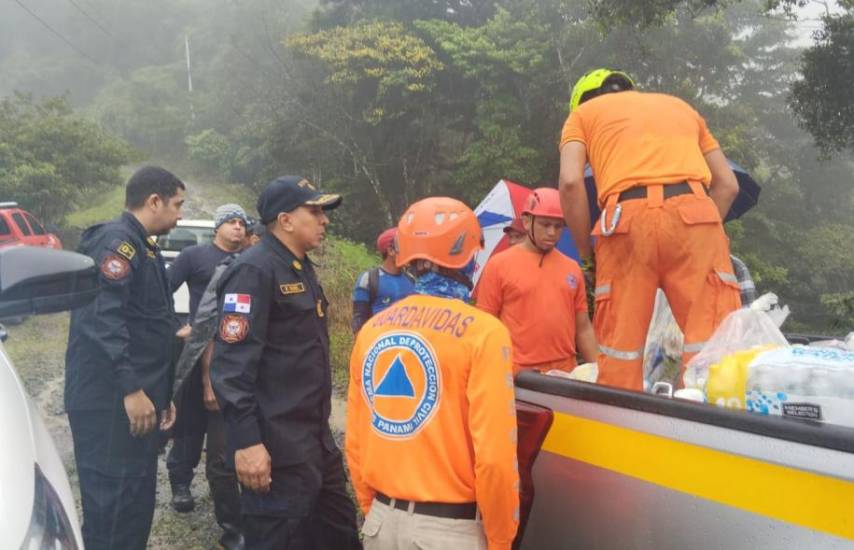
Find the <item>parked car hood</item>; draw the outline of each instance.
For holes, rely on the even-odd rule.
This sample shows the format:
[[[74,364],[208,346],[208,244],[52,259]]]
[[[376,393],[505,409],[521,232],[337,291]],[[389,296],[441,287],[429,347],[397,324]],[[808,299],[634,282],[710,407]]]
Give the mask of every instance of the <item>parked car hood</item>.
[[[4,350],[0,344],[0,548],[18,548],[27,532],[32,512],[35,482],[36,445],[32,427],[31,411],[26,393]]]

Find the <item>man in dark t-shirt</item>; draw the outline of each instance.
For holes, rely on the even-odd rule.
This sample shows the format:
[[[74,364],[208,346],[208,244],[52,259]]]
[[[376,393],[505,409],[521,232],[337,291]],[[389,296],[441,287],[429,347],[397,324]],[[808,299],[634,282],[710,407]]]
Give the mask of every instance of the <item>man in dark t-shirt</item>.
[[[223,211],[224,215],[233,216],[226,220],[217,220],[213,243],[194,245],[183,249],[168,270],[170,283],[173,293],[183,284],[187,283],[190,297],[188,322],[191,324],[196,312],[201,297],[215,269],[224,259],[240,250],[246,233],[246,214],[239,205],[226,204],[218,208],[217,212]]]
[[[212,243],[191,246],[183,249],[168,271],[172,293],[184,283],[188,285],[190,299],[188,323],[192,324],[202,296],[216,268],[224,259],[240,250],[245,240],[247,216],[243,208],[236,204],[224,204],[216,209],[214,238]],[[172,491],[172,506],[178,512],[190,512],[194,507],[194,501],[190,490],[195,468],[200,461],[206,429],[206,410],[203,403],[203,392],[200,369],[194,367],[176,399],[180,419],[176,422],[173,445],[166,460]]]

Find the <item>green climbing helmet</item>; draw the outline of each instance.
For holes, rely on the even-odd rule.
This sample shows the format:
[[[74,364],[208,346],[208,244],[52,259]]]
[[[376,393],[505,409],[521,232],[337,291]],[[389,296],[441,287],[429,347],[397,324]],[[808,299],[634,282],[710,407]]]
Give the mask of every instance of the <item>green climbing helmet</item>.
[[[583,96],[589,92],[594,92],[600,89],[609,77],[616,76],[628,82],[630,89],[635,87],[635,83],[627,73],[620,71],[604,68],[600,68],[589,71],[585,74],[577,81],[572,90],[570,104],[570,111],[575,110],[582,101]],[[591,97],[594,97],[599,94],[595,94]],[[589,97],[584,99],[591,99]]]

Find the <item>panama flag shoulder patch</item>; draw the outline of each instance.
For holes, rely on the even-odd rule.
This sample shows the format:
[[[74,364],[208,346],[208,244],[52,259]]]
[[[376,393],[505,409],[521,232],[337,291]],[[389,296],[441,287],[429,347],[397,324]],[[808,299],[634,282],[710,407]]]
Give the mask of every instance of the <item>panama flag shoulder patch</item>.
[[[251,312],[251,295],[245,294],[227,293],[224,298],[223,311],[225,312],[242,313],[247,314]]]

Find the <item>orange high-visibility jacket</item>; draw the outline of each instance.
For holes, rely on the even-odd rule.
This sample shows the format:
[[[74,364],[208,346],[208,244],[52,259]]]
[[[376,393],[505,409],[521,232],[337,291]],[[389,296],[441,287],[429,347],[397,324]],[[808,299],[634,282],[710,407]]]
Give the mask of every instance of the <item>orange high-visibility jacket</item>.
[[[413,294],[371,318],[358,334],[351,357],[346,440],[346,453],[352,481],[360,507],[366,514],[377,491],[393,498],[422,502],[463,503],[476,501],[482,514],[485,533],[491,549],[510,549],[518,524],[518,473],[516,459],[516,422],[510,338],[506,328],[495,318],[459,300]]]

